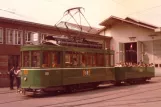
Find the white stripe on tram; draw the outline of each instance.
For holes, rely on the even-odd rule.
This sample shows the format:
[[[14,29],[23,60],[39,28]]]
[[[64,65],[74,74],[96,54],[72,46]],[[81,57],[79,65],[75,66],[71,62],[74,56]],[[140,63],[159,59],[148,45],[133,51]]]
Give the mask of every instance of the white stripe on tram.
[[[106,68],[115,68],[113,67],[91,67],[85,68],[87,67],[83,68],[40,68],[42,69],[39,68],[35,69],[37,68],[32,68],[20,69],[23,70],[64,70],[65,69],[67,70],[70,69],[68,70],[73,69],[71,70],[76,69],[93,69]]]

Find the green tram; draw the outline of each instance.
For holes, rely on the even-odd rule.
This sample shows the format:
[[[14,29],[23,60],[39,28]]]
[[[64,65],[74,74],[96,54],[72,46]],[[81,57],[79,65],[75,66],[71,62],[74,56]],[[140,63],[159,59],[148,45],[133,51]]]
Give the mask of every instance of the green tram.
[[[114,51],[112,50],[108,50],[96,48],[80,47],[68,46],[52,45],[43,44],[39,45],[30,45],[22,46],[21,49],[21,87],[23,92],[25,93],[26,91],[31,92],[37,93],[38,92],[63,91],[68,91],[72,92],[79,89],[90,88],[95,88],[99,85],[103,83],[108,83],[121,84],[122,82],[126,82],[131,84],[137,81],[145,81],[154,77],[154,67],[114,67]]]
[[[72,90],[72,91],[78,88],[91,87],[96,87],[103,82],[111,82],[115,80],[114,63],[114,51],[110,50],[97,49],[89,48],[83,48],[73,47],[63,46],[41,45],[32,45],[30,46],[22,46],[21,49],[21,59],[22,63],[21,70],[21,87],[26,91],[36,91],[41,90],[45,91],[56,90]]]

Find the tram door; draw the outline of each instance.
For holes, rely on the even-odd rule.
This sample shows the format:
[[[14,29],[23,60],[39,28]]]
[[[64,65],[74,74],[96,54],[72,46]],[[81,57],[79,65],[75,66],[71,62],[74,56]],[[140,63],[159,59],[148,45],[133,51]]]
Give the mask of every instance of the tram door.
[[[125,44],[123,43],[119,43],[119,54],[118,52],[119,56],[119,62],[124,62],[125,61],[125,57],[124,53],[125,49]]]
[[[132,42],[130,43],[125,43],[125,62],[128,62],[137,63],[137,43],[136,42]]]

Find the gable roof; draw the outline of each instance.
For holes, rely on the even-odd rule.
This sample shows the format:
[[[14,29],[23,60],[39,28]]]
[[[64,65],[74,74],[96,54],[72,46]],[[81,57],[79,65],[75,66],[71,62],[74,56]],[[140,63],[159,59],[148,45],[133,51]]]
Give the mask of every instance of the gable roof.
[[[134,18],[126,17],[125,19],[114,16],[110,16],[110,17],[101,22],[99,25],[106,26],[104,28],[99,31],[99,33],[105,29],[106,29],[107,26],[110,26],[117,22],[121,22],[119,21],[131,24],[145,28],[153,30],[159,27],[157,26],[153,26],[155,25],[148,24],[144,22],[133,19]]]
[[[127,17],[124,19],[130,21],[137,23],[139,23],[143,25],[151,27],[156,28],[157,26],[150,24],[146,22],[140,21],[133,18]]]

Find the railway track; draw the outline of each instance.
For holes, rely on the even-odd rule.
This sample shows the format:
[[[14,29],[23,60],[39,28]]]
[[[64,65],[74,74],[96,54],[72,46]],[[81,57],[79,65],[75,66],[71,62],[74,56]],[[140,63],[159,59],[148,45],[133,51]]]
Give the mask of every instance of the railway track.
[[[15,92],[11,91],[7,91],[7,93],[5,90],[4,92],[0,92],[0,94],[6,94],[11,93],[15,93],[16,91]]]
[[[127,94],[115,97],[111,98],[107,98],[103,100],[91,101],[90,102],[88,98],[88,101],[88,103],[73,104],[70,103],[78,103],[84,101],[86,101],[87,99],[82,99],[77,101],[73,101],[64,103],[62,103],[59,105],[60,104],[56,104],[52,105],[54,104],[50,105],[40,106],[38,107],[48,107],[52,106],[57,107],[65,107],[63,106],[67,107],[69,106],[70,107],[81,106],[94,104],[98,103],[96,104],[104,102],[109,102],[111,100],[115,100],[116,99],[125,97],[138,94],[145,92],[153,91],[156,90],[160,90],[161,88],[157,88],[159,89],[155,89],[146,91],[136,92],[138,93]],[[99,97],[95,98],[90,98],[90,100],[93,100],[97,99]],[[129,103],[130,104],[137,104],[135,103]],[[160,99],[157,101],[161,101]],[[128,103],[125,104],[123,105],[126,105]],[[140,102],[142,103],[141,100]],[[121,104],[116,104],[119,105]]]
[[[145,84],[140,84],[127,86],[117,87],[115,86],[101,87],[96,90],[92,90],[93,92],[90,91],[90,93],[100,93],[99,95],[94,95],[90,94],[85,96],[87,98],[79,98],[74,100],[70,100],[62,102],[45,104],[40,106],[35,106],[38,107],[53,107],[51,106],[58,107],[67,107],[84,106],[88,106],[92,104],[99,104],[103,102],[114,103],[116,99],[118,102],[119,100],[117,99],[123,98],[128,96],[132,96],[137,94],[139,95],[143,93],[147,93],[153,91],[161,90],[161,84],[158,82],[152,81],[152,82]],[[4,105],[8,103],[12,103],[21,102],[19,101],[25,102],[27,100],[33,100],[33,97],[29,97],[23,96],[22,98],[22,96],[18,98],[20,99],[12,99],[14,100],[0,102],[0,105]],[[154,101],[155,102],[160,101],[160,97],[156,97],[156,99],[152,100],[148,99],[150,98],[142,99],[133,99],[133,102],[126,100],[130,104],[143,103],[147,100],[150,102]],[[78,93],[70,94],[67,95],[72,95],[73,98],[76,94],[80,94],[81,92]],[[134,87],[134,86],[138,87],[136,92],[135,93],[136,89],[131,88]],[[112,104],[109,106],[116,106],[119,104]],[[0,93],[1,95],[6,94],[4,93]],[[88,93],[89,91],[85,91],[85,93]],[[125,93],[123,95],[119,94],[121,93]],[[156,86],[160,87],[158,88],[154,87]],[[103,93],[101,92],[99,91],[103,91]],[[121,105],[125,105],[124,103]],[[149,83],[150,85],[150,86],[148,85]],[[129,90],[130,87],[131,89]],[[107,91],[108,93],[105,92]],[[124,101],[119,101],[122,102]],[[13,93],[12,91],[11,93]],[[8,94],[10,94],[9,92]],[[117,94],[117,98],[116,96]],[[45,95],[44,97],[46,97]],[[52,95],[51,97],[53,97]],[[101,107],[103,107],[102,105]],[[64,97],[64,94],[63,95]],[[59,98],[59,95],[58,96]],[[140,100],[142,101],[139,101]]]
[[[3,92],[5,93],[0,93],[0,97],[3,98],[7,97],[6,96],[10,98],[8,99],[3,101],[2,99],[0,102],[0,106],[6,104],[17,102],[24,101],[32,99],[31,97],[21,96],[20,97],[19,93],[13,92]],[[15,95],[13,96],[15,97],[9,97],[13,95],[10,94],[17,94]]]
[[[81,99],[69,101],[57,103],[50,104],[39,106],[36,107],[48,107],[52,106],[57,107],[65,107],[63,106],[67,107],[70,106],[68,107],[83,106],[93,104],[105,102],[107,102],[121,98],[134,95],[138,94],[138,95],[143,93],[147,93],[153,91],[159,90],[161,89],[161,85],[159,85],[159,88],[150,88],[153,86],[146,87],[146,89],[138,89],[137,90],[139,90],[139,92],[131,92],[135,90],[136,90],[136,89],[134,89],[123,91],[115,92],[110,94],[106,94],[98,96],[93,97],[89,97]],[[111,97],[114,95],[119,95],[116,97]],[[123,93],[124,92],[124,95],[120,95],[118,94]],[[126,89],[126,87],[123,87],[123,89]],[[74,103],[78,103],[79,104],[74,104]],[[88,101],[88,102],[85,101],[89,100]],[[117,88],[119,87],[114,87]],[[104,99],[102,100],[99,99]],[[107,91],[109,91],[108,89]]]

